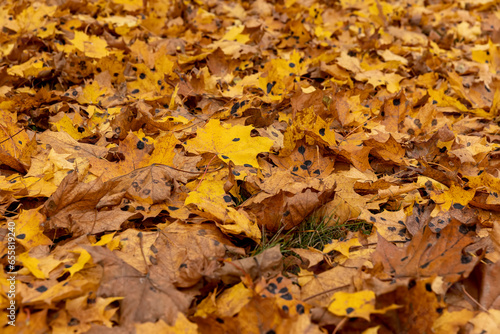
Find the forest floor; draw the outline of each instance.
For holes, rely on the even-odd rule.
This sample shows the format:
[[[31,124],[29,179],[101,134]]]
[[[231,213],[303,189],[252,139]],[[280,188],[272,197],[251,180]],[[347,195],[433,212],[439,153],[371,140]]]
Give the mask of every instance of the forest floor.
[[[48,0],[44,1],[2,1],[0,41],[0,174],[1,296],[0,324],[3,333],[242,333],[500,333],[500,75],[500,13],[498,1],[372,0],[189,1],[139,0]]]

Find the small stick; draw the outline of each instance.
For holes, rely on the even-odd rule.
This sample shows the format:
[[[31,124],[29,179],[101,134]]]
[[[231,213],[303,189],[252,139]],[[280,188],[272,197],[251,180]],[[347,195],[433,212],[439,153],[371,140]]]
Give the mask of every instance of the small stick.
[[[200,181],[196,188],[193,190],[196,191],[203,181],[205,177],[208,170],[208,168],[213,160],[217,155],[214,155],[211,159],[207,165]]]
[[[346,317],[344,317],[335,328],[335,329],[332,334],[336,334],[341,328],[345,323],[346,322],[348,318]]]
[[[482,305],[477,301],[468,293],[463,285],[462,284],[462,289],[465,295],[471,299],[480,309],[487,313],[489,313],[489,311]]]

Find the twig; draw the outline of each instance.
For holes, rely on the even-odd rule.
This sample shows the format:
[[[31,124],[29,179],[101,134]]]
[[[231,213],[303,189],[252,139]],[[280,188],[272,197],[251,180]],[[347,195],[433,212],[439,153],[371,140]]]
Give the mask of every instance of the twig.
[[[2,141],[1,140],[0,144],[2,144],[8,140],[11,139],[23,131],[25,130],[23,129],[19,130],[19,131],[12,135],[8,134],[8,132],[4,130],[7,134],[8,137]],[[3,130],[3,127],[2,128]]]
[[[207,165],[200,181],[196,188],[193,190],[196,191],[203,181],[205,177],[208,170],[208,168],[213,160],[217,155],[214,155],[211,159]]]
[[[348,318],[346,317],[344,317],[335,328],[335,329],[332,334],[336,334],[341,328],[345,323],[346,322]]]
[[[303,299],[304,302],[322,295],[325,294],[338,290],[345,288],[350,286],[352,284],[345,284],[347,285],[340,286],[335,288],[329,289]]]
[[[462,286],[462,290],[466,296],[470,298],[480,309],[487,313],[489,313],[489,311],[476,300],[467,292],[463,284]]]

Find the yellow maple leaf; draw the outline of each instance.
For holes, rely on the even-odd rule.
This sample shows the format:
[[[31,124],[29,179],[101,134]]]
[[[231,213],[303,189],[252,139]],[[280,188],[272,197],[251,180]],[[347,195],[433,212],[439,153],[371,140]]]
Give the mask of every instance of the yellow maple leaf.
[[[456,99],[452,97],[445,94],[445,90],[447,89],[446,85],[442,85],[444,86],[439,90],[429,89],[428,92],[433,103],[439,107],[452,107],[457,109],[460,111],[468,111],[468,108]]]
[[[219,317],[231,317],[238,313],[250,300],[253,296],[253,292],[245,286],[243,282],[241,282],[230,288],[223,291],[215,300],[215,296],[211,295],[207,296],[198,306],[196,311],[195,316],[205,317],[216,314]]]
[[[198,325],[192,323],[185,317],[183,313],[179,312],[177,315],[177,318],[174,325],[170,326],[161,319],[155,323],[150,322],[135,324],[135,329],[137,334],[161,333],[182,334],[195,334],[199,333],[198,329]]]
[[[464,326],[474,315],[473,312],[466,309],[462,309],[462,310],[454,312],[450,312],[447,310],[435,321],[433,325],[433,329],[434,333],[439,334],[455,333],[459,332],[460,327]]]
[[[209,152],[215,154],[222,160],[227,163],[232,160],[235,165],[247,165],[253,167],[259,167],[256,157],[259,153],[269,152],[274,143],[271,139],[263,137],[251,137],[250,134],[254,127],[250,126],[243,126],[239,125],[232,127],[226,124],[221,124],[219,120],[211,119],[204,127],[197,130],[197,137],[188,141],[185,145],[187,151],[200,154]]]
[[[18,217],[16,221],[16,241],[29,250],[37,246],[46,245],[51,245],[52,241],[48,237],[43,234],[43,229],[41,225],[45,220],[43,216],[38,209],[33,209],[31,210],[22,210]]]
[[[384,73],[379,70],[372,70],[361,73],[358,73],[355,77],[356,80],[362,81],[366,81],[370,84],[374,86],[374,88],[382,85],[386,85],[388,93],[395,93],[399,91],[400,87],[399,82],[404,78],[396,73]]]
[[[332,240],[330,244],[325,245],[324,250],[323,248],[323,253],[326,254],[334,250],[339,252],[344,255],[344,256],[349,257],[349,251],[351,247],[353,247],[362,246],[357,237],[346,240]]]
[[[155,148],[151,155],[146,159],[142,161],[139,166],[144,167],[154,164],[172,165],[173,160],[175,155],[175,147],[179,142],[172,133],[164,133],[158,137],[154,143]]]
[[[431,199],[435,201],[437,205],[433,212],[433,217],[440,209],[444,211],[450,210],[451,206],[455,208],[460,209],[464,208],[474,197],[476,190],[472,189],[466,190],[459,186],[452,184],[449,189],[443,192],[438,194],[435,192],[431,195]]]
[[[295,77],[306,73],[309,61],[304,60],[304,56],[295,50],[292,53],[279,59],[273,59],[265,65],[263,72],[267,72],[267,76],[259,76],[259,87],[263,90],[265,94],[262,98],[264,102],[272,102],[281,101],[285,96],[285,92],[289,90],[293,85],[293,81]]]
[[[163,81],[164,73],[160,71],[153,71],[143,64],[138,64],[134,67],[136,70],[137,80],[132,81],[127,84],[128,92],[136,98],[139,99],[149,100],[153,100],[157,99],[171,91],[169,86]],[[165,68],[168,68],[169,64],[168,63],[164,63]]]
[[[19,65],[15,65],[7,69],[7,74],[26,78],[31,77],[37,77],[42,71],[51,70],[47,63],[48,55],[43,54],[38,57],[34,57],[23,63]]]
[[[475,334],[488,333],[493,333],[497,332],[500,327],[500,310],[496,310],[492,308],[485,312],[481,312],[472,319],[468,321],[474,325],[474,329],[471,333]]]
[[[198,187],[195,191],[191,191],[185,201],[185,205],[194,204],[201,210],[208,213],[213,217],[217,218],[216,224],[224,233],[239,235],[244,235],[257,241],[261,240],[261,232],[255,221],[251,220],[246,212],[242,210],[237,210],[226,205],[231,202],[231,196],[227,195],[224,190],[224,185],[226,181],[222,178],[224,174],[218,174],[208,176]]]
[[[109,51],[107,49],[108,44],[105,40],[97,36],[90,36],[83,32],[79,31],[74,31],[75,36],[71,41],[75,48],[80,51],[84,52],[86,56],[93,58],[101,58],[105,57],[109,55]]]
[[[101,87],[97,81],[93,80],[92,82],[87,82],[84,87],[82,93],[77,99],[78,102],[84,104],[98,104],[100,100],[101,100],[107,95],[111,94],[111,90],[107,87]]]
[[[70,273],[71,277],[77,272],[83,269],[85,265],[86,264],[91,260],[91,256],[87,251],[83,249],[78,249],[80,250],[73,251],[73,253],[78,253],[80,254],[77,261],[70,267],[64,270]]]
[[[350,318],[360,317],[370,321],[370,314],[383,314],[390,310],[399,308],[399,306],[394,304],[381,309],[375,309],[375,293],[370,290],[364,290],[354,293],[338,292],[333,295],[331,303],[328,307],[328,310],[332,313],[339,316],[346,316]]]
[[[39,260],[36,258],[30,256],[28,252],[27,252],[20,254],[18,258],[20,262],[21,262],[25,269],[29,270],[36,278],[43,279],[47,278],[44,273],[40,270],[39,265]]]
[[[100,297],[96,298],[94,302],[89,302],[90,300],[87,296],[83,296],[70,300],[66,301],[66,309],[72,316],[78,315],[79,320],[90,329],[90,324],[95,323],[101,323],[108,327],[112,327],[113,323],[110,319],[119,308],[111,308],[110,304],[116,301],[123,299],[123,297],[118,297],[102,298]]]
[[[93,134],[87,128],[75,126],[75,125],[71,119],[66,115],[64,115],[58,122],[54,123],[54,124],[59,132],[64,132],[68,133],[71,137],[77,140],[79,140],[89,136]],[[83,129],[83,131],[80,130]]]
[[[248,34],[244,34],[242,33],[246,26],[242,25],[238,25],[240,26],[234,26],[226,32],[226,33],[221,40],[236,41],[244,44],[250,40],[249,36]]]

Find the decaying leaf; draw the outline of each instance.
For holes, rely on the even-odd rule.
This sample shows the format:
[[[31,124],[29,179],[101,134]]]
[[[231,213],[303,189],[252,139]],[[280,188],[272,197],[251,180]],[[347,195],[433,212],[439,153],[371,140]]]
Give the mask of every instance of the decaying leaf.
[[[150,0],[70,1],[3,1],[0,10],[0,231],[2,333],[327,333],[497,333],[500,304],[500,153],[500,20],[497,1],[340,0],[170,1]]]

